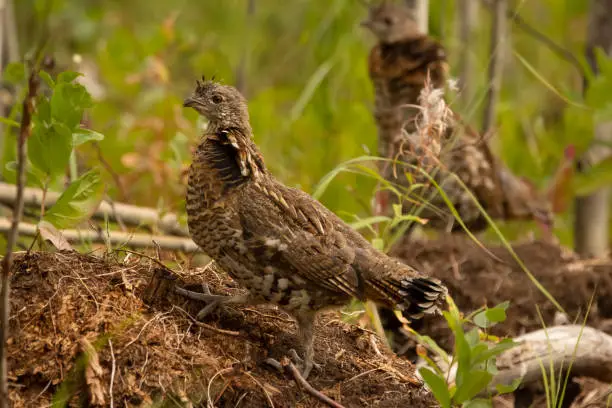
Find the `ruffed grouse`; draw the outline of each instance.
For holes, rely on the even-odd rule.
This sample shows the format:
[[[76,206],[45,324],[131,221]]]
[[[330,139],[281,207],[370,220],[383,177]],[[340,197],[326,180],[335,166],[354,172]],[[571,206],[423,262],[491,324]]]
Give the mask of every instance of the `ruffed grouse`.
[[[303,191],[285,186],[268,171],[253,138],[246,101],[234,87],[202,79],[191,96],[185,100],[184,106],[193,108],[208,119],[208,126],[196,150],[189,170],[186,205],[189,231],[194,241],[242,286],[248,289],[248,295],[227,297],[178,290],[182,294],[210,303],[198,314],[201,319],[216,306],[225,303],[274,303],[297,319],[299,338],[305,351],[303,375],[307,376],[313,366],[313,325],[316,313],[324,308],[345,306],[353,297],[363,300],[368,299],[389,308],[399,309],[408,318],[421,318],[424,314],[436,312],[445,300],[447,289],[437,279],[428,277],[375,249],[367,240],[319,202]]]
[[[461,230],[443,198],[416,167],[431,173],[436,168],[434,179],[438,184],[444,181],[443,190],[457,210],[462,220],[471,231],[478,231],[487,228],[487,221],[469,193],[456,179],[448,176],[453,173],[464,183],[492,219],[534,219],[548,226],[553,220],[548,200],[542,198],[529,182],[516,176],[494,156],[485,140],[459,120],[458,116],[449,110],[445,128],[436,128],[436,124],[427,123],[421,111],[427,103],[419,98],[426,85],[431,89],[443,89],[446,85],[448,69],[445,49],[436,40],[420,32],[411,10],[403,5],[385,1],[369,9],[369,16],[362,24],[374,33],[379,41],[370,52],[368,66],[375,93],[374,117],[377,126],[379,155],[397,161],[400,165],[387,162],[380,169],[385,179],[408,189],[412,185],[420,184],[428,188],[411,189],[412,200],[403,200],[403,213],[413,213],[420,206],[419,216],[429,220],[428,226],[439,229]],[[403,174],[410,173],[411,181]]]

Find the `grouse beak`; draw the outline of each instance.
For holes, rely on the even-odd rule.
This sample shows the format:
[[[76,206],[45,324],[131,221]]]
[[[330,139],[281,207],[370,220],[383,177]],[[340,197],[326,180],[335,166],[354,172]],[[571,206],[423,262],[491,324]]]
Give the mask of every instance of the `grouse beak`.
[[[371,21],[368,19],[360,22],[360,26],[367,28],[370,28],[372,25]]]
[[[193,97],[189,97],[185,99],[183,103],[183,107],[195,107],[197,103],[197,102]]]

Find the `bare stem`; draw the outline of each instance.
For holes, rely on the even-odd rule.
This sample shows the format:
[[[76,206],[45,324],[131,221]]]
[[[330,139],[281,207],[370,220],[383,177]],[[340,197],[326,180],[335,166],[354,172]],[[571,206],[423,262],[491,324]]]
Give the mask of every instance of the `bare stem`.
[[[6,343],[8,339],[10,308],[10,274],[13,258],[13,249],[18,238],[18,229],[23,211],[23,193],[26,180],[26,164],[27,146],[26,142],[31,133],[31,124],[35,98],[38,90],[39,82],[37,65],[31,68],[28,83],[28,91],[23,103],[23,110],[17,146],[17,195],[13,211],[12,223],[7,238],[6,254],[2,261],[2,287],[0,291],[0,338],[2,342],[0,349],[0,408],[10,406],[8,391],[8,376]]]
[[[40,206],[40,219],[42,220],[43,216],[44,218],[45,211],[46,195],[47,197],[48,186],[46,182],[42,190],[42,194]]]

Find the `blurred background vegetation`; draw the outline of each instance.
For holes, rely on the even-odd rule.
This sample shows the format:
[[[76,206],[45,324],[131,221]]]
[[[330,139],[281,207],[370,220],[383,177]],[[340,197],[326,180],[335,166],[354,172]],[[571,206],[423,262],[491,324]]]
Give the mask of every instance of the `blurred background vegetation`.
[[[182,101],[202,74],[236,85],[247,95],[256,139],[272,172],[288,185],[297,186],[310,193],[323,176],[344,161],[365,154],[376,154],[376,132],[372,116],[373,92],[367,73],[367,57],[374,40],[359,24],[368,10],[358,0],[295,1],[261,0],[185,1],[17,0],[15,7],[20,51],[26,55],[42,37],[47,39],[48,53],[54,55],[58,70],[71,69],[85,74],[83,80],[96,101],[88,116],[88,126],[106,135],[99,150],[90,145],[78,152],[80,169],[100,166],[110,197],[120,201],[179,212],[184,211],[184,173],[190,161],[190,150],[199,135],[195,111],[182,108]],[[584,108],[581,71],[509,21],[511,33],[507,45],[501,96],[497,114],[498,133],[490,140],[495,150],[513,171],[532,180],[538,188],[547,189],[569,146],[583,152],[593,135],[594,110]],[[448,99],[476,129],[480,128],[487,78],[491,16],[489,9],[479,4],[472,45],[467,49],[458,38],[458,14],[455,2],[448,0],[430,1],[429,30],[448,48],[453,76],[457,77],[459,61],[468,53],[474,59],[469,100]],[[511,1],[511,6],[528,23],[583,61],[589,2],[569,0]],[[376,181],[362,176],[343,174],[330,185],[320,201],[347,220],[370,215],[370,204]],[[560,210],[554,232],[565,245],[572,245],[571,199],[578,185],[569,181],[557,194]],[[600,168],[598,174],[584,176],[580,185],[601,186],[610,176]],[[511,237],[524,236],[530,225],[507,226],[502,230]],[[14,153],[9,138],[4,138],[5,163]]]

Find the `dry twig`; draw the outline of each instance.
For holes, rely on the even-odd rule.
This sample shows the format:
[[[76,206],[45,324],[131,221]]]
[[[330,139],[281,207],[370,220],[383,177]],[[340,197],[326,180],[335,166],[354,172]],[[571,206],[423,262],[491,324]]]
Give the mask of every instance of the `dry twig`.
[[[279,364],[276,360],[270,359],[266,360],[266,362],[285,374],[292,377],[300,387],[301,387],[309,394],[320,401],[333,408],[344,408],[344,406],[338,403],[329,397],[312,387],[303,377],[299,371],[291,361],[287,357],[283,357]]]

